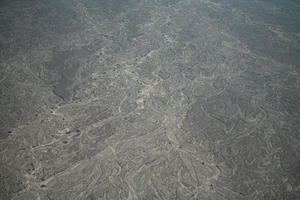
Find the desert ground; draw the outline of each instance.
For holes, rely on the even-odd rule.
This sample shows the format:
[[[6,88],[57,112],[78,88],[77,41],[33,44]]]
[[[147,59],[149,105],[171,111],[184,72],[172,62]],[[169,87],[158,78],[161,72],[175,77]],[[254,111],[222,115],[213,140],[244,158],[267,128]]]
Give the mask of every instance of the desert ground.
[[[300,2],[292,0],[83,0],[0,0],[0,200],[198,200],[300,200]]]

